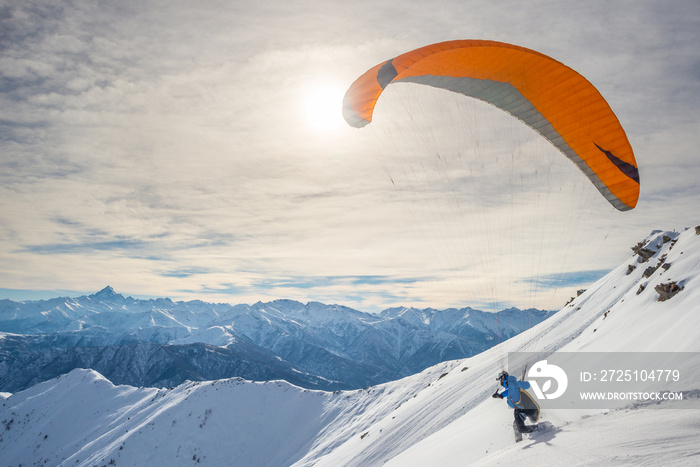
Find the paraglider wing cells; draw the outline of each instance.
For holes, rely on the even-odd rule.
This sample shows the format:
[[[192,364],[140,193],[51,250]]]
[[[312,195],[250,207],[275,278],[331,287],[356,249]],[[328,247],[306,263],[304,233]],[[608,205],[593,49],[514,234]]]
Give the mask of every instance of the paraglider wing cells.
[[[481,100],[501,109],[531,127],[569,158],[589,179],[603,196],[618,210],[625,211],[634,208],[638,202],[640,183],[636,160],[624,130],[609,105],[595,87],[576,71],[545,55],[522,47],[493,41],[464,40],[439,43],[417,49],[375,66],[357,79],[346,92],[342,114],[349,125],[359,128],[371,122],[375,105],[383,90],[390,84],[404,82],[415,83],[443,89]]]

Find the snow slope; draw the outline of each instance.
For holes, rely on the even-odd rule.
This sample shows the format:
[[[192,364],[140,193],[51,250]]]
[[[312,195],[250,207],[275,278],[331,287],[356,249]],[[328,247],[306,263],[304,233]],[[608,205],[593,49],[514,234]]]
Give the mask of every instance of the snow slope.
[[[694,231],[655,233],[647,239],[647,247],[656,252],[645,264],[635,255],[599,281],[565,308],[529,331],[471,358],[441,363],[413,376],[362,390],[329,392],[306,390],[282,381],[256,382],[232,379],[201,383],[185,383],[169,390],[115,386],[91,370],[78,370],[0,400],[0,458],[8,465],[137,465],[355,466],[494,465],[528,462],[532,465],[697,465],[700,460],[697,440],[700,435],[700,410],[625,406],[613,410],[569,409],[543,411],[542,417],[553,426],[515,445],[512,432],[512,413],[502,401],[489,398],[497,386],[494,379],[507,352],[522,350],[554,352],[618,352],[623,351],[700,352],[697,338],[700,321],[700,240]],[[654,286],[674,280],[685,288],[671,299],[660,303]],[[698,360],[689,360],[680,369],[690,377],[690,394],[700,394]],[[668,269],[659,267],[648,277],[643,277],[646,267],[657,265],[664,254]],[[663,241],[664,234],[678,242]],[[629,265],[637,266],[627,275]]]
[[[13,396],[7,402],[13,404],[11,410],[3,412],[2,457],[4,465],[30,464],[103,465],[113,461],[120,465],[174,465],[201,462],[208,465],[249,465],[252,457],[257,465],[282,465],[300,456],[307,444],[324,424],[324,403],[329,397],[328,393],[300,391],[286,383],[252,383],[235,379],[203,384],[190,381],[171,390],[115,386],[92,370],[75,370],[69,374]],[[38,409],[36,399],[59,401],[54,407]],[[236,446],[235,450],[225,449],[229,445]],[[297,426],[291,434],[290,426]]]
[[[602,463],[636,465],[698,465],[700,458],[697,442],[700,431],[700,411],[688,409],[656,409],[640,407],[628,407],[612,411],[556,410],[542,415],[557,427],[518,445],[513,444],[511,430],[512,414],[496,401],[487,399],[450,426],[427,437],[392,459],[387,465],[463,465],[467,464],[500,465],[516,462],[532,462],[536,465],[598,465]],[[563,352],[699,352],[698,331],[700,325],[700,236],[689,230],[679,236],[673,232],[653,233],[646,244],[658,251],[647,263],[639,263],[636,257],[623,264],[603,278],[566,308],[527,333],[503,344],[512,351],[525,347],[532,334],[547,333],[540,340],[542,347]],[[685,289],[668,301],[659,302],[654,287],[672,280],[682,283]],[[669,270],[659,268],[648,278],[642,277],[647,265],[655,265],[665,253]],[[697,382],[700,368],[683,368]],[[675,246],[662,240],[664,235],[678,237]],[[482,361],[497,348],[469,360]],[[464,391],[455,387],[447,390],[459,398]],[[628,265],[638,266],[627,276]],[[637,295],[641,283],[646,285],[644,291]],[[698,390],[700,385],[689,389]]]

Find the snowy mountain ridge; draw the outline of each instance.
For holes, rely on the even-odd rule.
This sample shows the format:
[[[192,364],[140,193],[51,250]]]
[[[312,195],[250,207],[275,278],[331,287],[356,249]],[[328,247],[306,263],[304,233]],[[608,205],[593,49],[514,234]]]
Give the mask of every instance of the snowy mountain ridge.
[[[0,300],[0,322],[4,330],[20,334],[39,334],[53,332],[83,331],[91,327],[106,328],[117,338],[126,333],[133,333],[147,326],[180,329],[172,332],[176,336],[185,332],[192,334],[201,328],[205,328],[246,315],[257,315],[270,316],[316,327],[335,323],[343,325],[349,322],[374,323],[402,319],[417,325],[439,328],[441,323],[472,318],[481,323],[484,331],[494,331],[496,320],[487,320],[495,314],[470,308],[438,310],[399,307],[387,309],[378,314],[370,314],[339,305],[327,305],[317,302],[301,303],[296,301],[283,299],[265,303],[259,302],[252,305],[241,304],[237,305],[207,303],[198,300],[186,302],[174,302],[168,298],[142,300],[124,296],[115,292],[110,285],[95,294],[73,298],[63,297],[46,300],[15,302],[11,300]],[[535,309],[521,310],[511,307],[496,314],[504,316],[524,312],[540,316],[548,313]],[[510,317],[510,325],[522,317]]]
[[[169,390],[115,386],[94,371],[78,370],[0,400],[0,457],[9,465],[172,465],[343,466],[505,465],[517,462],[534,465],[697,465],[697,440],[700,429],[697,409],[669,408],[670,402],[650,404],[620,403],[616,409],[561,409],[544,411],[542,417],[552,427],[515,445],[512,433],[512,414],[503,401],[491,399],[502,358],[510,352],[529,350],[552,352],[700,352],[696,331],[700,325],[700,236],[689,230],[682,233],[656,232],[644,242],[652,255],[645,261],[636,253],[545,322],[501,344],[470,358],[441,363],[409,377],[360,390],[328,392],[303,389],[282,381],[252,382],[236,378],[196,383],[188,382]],[[679,370],[688,377],[688,394],[700,394],[697,360],[680,361]],[[674,282],[683,288],[672,298],[660,302],[657,287]]]
[[[378,314],[366,313],[342,306],[281,300],[250,305],[213,304],[200,301],[174,302],[167,298],[140,300],[118,294],[109,286],[94,294],[80,297],[23,302],[0,300],[0,332],[6,333],[0,344],[0,390],[14,392],[80,367],[95,369],[116,383],[143,386],[170,387],[188,380],[206,380],[237,376],[253,379],[283,379],[305,387],[331,390],[360,388],[413,374],[441,361],[474,355],[544,320],[550,313],[533,309],[526,310],[508,309],[494,314],[469,308],[444,310],[405,308],[390,309]]]

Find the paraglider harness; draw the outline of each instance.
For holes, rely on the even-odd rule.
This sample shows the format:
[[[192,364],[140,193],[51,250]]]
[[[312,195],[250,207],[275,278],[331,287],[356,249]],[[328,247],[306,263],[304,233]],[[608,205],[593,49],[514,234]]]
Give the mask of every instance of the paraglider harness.
[[[524,398],[521,393],[521,389],[527,389],[530,385],[526,381],[518,382],[515,377],[510,377],[510,388],[509,385],[509,375],[505,370],[498,375],[497,380],[501,387],[505,388],[504,393],[499,393],[499,387],[491,397],[502,399],[507,398],[508,405],[514,408],[514,429],[520,433],[529,433],[533,431],[533,427],[525,425],[525,419],[529,417],[532,421],[536,421],[539,416],[539,408],[526,408],[523,403]],[[514,400],[513,392],[517,391],[517,400]]]

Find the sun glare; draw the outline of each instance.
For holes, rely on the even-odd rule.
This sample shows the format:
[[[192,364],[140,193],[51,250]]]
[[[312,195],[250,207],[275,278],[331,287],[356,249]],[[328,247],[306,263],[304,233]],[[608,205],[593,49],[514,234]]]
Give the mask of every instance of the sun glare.
[[[345,89],[336,85],[325,84],[313,86],[306,92],[306,115],[308,123],[315,129],[327,131],[335,129],[344,124],[342,116],[342,101]]]

